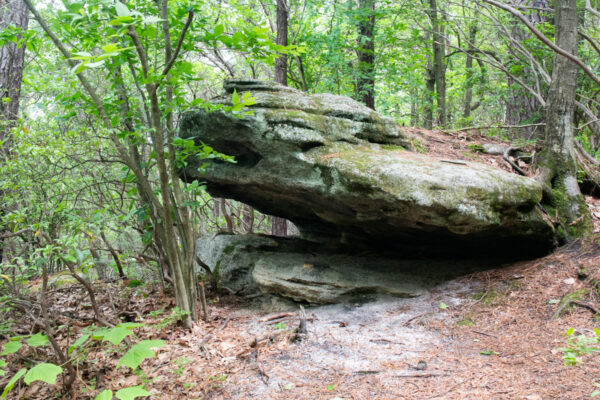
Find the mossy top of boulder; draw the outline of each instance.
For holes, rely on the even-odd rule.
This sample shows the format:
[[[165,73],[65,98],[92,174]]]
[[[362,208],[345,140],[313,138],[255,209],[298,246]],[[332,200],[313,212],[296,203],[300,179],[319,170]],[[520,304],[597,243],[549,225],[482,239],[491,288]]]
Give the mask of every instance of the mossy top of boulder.
[[[268,108],[288,110],[300,110],[312,114],[343,118],[359,122],[396,125],[394,120],[383,116],[359,102],[348,97],[330,94],[310,94],[269,81],[251,80],[226,80],[223,87],[227,93],[240,92],[251,92],[257,103],[249,108]],[[221,98],[219,102],[229,102],[229,95],[225,98]]]

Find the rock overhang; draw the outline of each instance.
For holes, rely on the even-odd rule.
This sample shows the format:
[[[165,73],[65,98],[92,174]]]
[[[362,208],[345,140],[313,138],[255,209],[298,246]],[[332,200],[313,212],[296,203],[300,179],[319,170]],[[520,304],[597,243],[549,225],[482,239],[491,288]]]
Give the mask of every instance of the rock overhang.
[[[236,199],[251,205],[263,212],[287,218],[294,222],[306,238],[370,247],[443,253],[447,251],[485,253],[492,251],[518,253],[525,255],[540,254],[552,248],[556,239],[554,228],[537,205],[542,196],[542,188],[536,181],[478,163],[448,160],[428,156],[414,151],[418,137],[405,132],[391,120],[346,97],[329,95],[310,95],[274,84],[255,81],[230,81],[225,84],[226,91],[250,92],[257,102],[248,109],[254,114],[240,117],[218,112],[192,111],[185,114],[181,123],[181,135],[201,141],[226,154],[236,156],[238,164],[210,162],[203,172],[197,170],[201,160],[191,160],[183,175],[188,179],[198,179],[206,182],[208,191],[216,196]],[[231,96],[223,96],[216,101],[227,104]]]

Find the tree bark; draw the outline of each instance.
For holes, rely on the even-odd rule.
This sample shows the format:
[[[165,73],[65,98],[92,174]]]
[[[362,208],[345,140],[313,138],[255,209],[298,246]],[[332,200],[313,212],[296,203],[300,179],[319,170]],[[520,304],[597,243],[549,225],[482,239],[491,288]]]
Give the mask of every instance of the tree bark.
[[[357,46],[358,74],[356,89],[357,98],[361,101],[368,107],[375,110],[375,42],[374,38],[375,28],[375,0],[359,0],[359,16]]]
[[[443,33],[443,29],[440,25],[438,15],[437,0],[429,0],[429,9],[428,11],[432,28],[432,37],[433,41],[432,45],[433,53],[433,74],[436,90],[436,96],[438,111],[438,124],[442,127],[446,126],[447,121],[446,106],[446,80],[445,75],[446,69],[446,65],[444,61],[445,49],[445,39]]]
[[[276,44],[283,46],[288,46],[288,6],[286,0],[277,0],[276,22],[277,28]],[[278,58],[275,61],[275,81],[287,87],[287,54],[280,54]]]
[[[423,124],[426,129],[433,129],[433,106],[434,102],[435,82],[435,78],[433,66],[433,62],[431,54],[428,52],[427,58],[426,77],[426,89],[424,105],[424,119]],[[428,43],[431,37],[430,31],[425,31],[425,42]]]
[[[464,96],[463,118],[467,119],[470,117],[472,110],[472,106],[473,88],[474,84],[473,79],[474,79],[473,66],[473,52],[476,50],[474,45],[478,29],[476,24],[472,24],[469,28],[469,40],[465,66],[466,70],[465,97]]]
[[[575,143],[573,125],[573,118],[578,69],[576,64],[559,54],[555,54],[552,77],[546,108],[545,146],[539,158],[540,173],[538,179],[553,189],[549,201],[563,223],[563,229],[568,226],[566,234],[570,236],[580,236],[591,231],[591,221],[587,207],[578,185],[577,176],[577,165],[575,155]],[[577,56],[577,30],[578,20],[577,15],[576,0],[564,0],[555,4],[556,45],[565,51],[573,55]]]
[[[287,0],[277,0],[277,19],[276,23],[277,27],[277,33],[276,44],[283,46],[288,46],[288,7]],[[288,85],[287,76],[287,55],[282,54],[275,60],[275,81],[280,84],[286,86]],[[287,220],[281,217],[273,216],[272,219],[272,234],[278,236],[287,236]]]
[[[0,100],[0,115],[2,120],[9,123],[0,127],[0,138],[4,143],[0,147],[5,152],[8,147],[8,143],[4,142],[6,140],[10,129],[18,118],[22,80],[24,67],[25,49],[25,42],[15,43],[10,42],[0,48]],[[0,29],[5,29],[11,26],[27,31],[28,23],[28,11],[25,3],[21,0],[0,0]],[[18,40],[22,40],[22,35],[18,35]]]
[[[10,153],[10,132],[18,119],[25,54],[26,47],[24,42],[16,43],[10,42],[0,47],[0,160]],[[5,29],[11,26],[22,29],[24,32],[28,27],[28,10],[23,0],[0,0],[0,30]],[[3,262],[5,242],[0,239],[0,262]],[[6,204],[0,204],[0,217],[6,212]],[[16,39],[21,40],[23,36],[19,34]]]
[[[543,105],[526,90],[509,77],[508,80],[508,92],[506,104],[505,119],[505,124],[510,125],[519,125],[530,123],[540,122],[543,116]],[[536,87],[535,72],[528,66],[523,64],[523,68],[518,72],[514,72],[521,80],[527,82],[528,86]],[[530,33],[522,28],[518,21],[514,21],[514,25],[511,31],[511,36],[517,41],[522,43],[531,37]],[[549,7],[548,0],[519,0],[517,5],[534,8],[545,9]],[[528,13],[528,19],[534,26],[547,21],[543,11]],[[535,128],[519,130],[520,137],[529,137],[535,132]],[[515,59],[515,63],[521,63],[521,61],[516,53],[509,46],[510,57]]]

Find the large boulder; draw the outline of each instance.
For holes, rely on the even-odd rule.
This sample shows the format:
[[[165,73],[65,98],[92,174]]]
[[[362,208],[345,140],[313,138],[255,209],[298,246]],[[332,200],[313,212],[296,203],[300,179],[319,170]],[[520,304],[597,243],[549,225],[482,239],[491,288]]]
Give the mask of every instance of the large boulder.
[[[324,94],[312,95],[270,83],[251,81],[226,81],[225,89],[229,93],[216,100],[224,105],[231,104],[231,94],[234,90],[239,94],[249,91],[257,102],[244,115],[198,110],[187,112],[181,122],[180,135],[209,145],[223,153],[235,156],[237,163],[192,159],[182,173],[183,179],[204,181],[210,194],[242,201],[265,213],[284,217],[294,222],[305,239],[345,244],[353,247],[394,249],[398,252],[485,253],[493,252],[532,255],[546,251],[555,244],[555,230],[538,206],[542,196],[542,187],[534,180],[478,163],[441,159],[418,152],[423,148],[419,138],[407,133],[393,121],[346,97]]]
[[[336,252],[326,246],[296,238],[287,238],[252,235],[217,234],[200,238],[197,242],[197,253],[219,278],[221,284],[233,292],[251,295],[257,293],[273,294],[297,301],[319,304],[368,300],[383,295],[398,297],[414,297],[420,295],[439,282],[475,270],[497,266],[497,260],[469,260],[402,258],[376,252],[357,254]]]

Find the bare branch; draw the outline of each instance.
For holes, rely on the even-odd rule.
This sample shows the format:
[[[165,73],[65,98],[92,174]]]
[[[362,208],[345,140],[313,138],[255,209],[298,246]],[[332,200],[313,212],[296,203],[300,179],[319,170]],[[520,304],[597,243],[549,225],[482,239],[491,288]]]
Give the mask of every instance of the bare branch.
[[[570,60],[580,67],[596,84],[600,85],[600,77],[594,74],[591,70],[581,59],[557,46],[541,32],[518,10],[506,4],[498,2],[494,0],[482,0],[486,3],[493,5],[510,13],[522,21],[533,34],[556,53]]]

